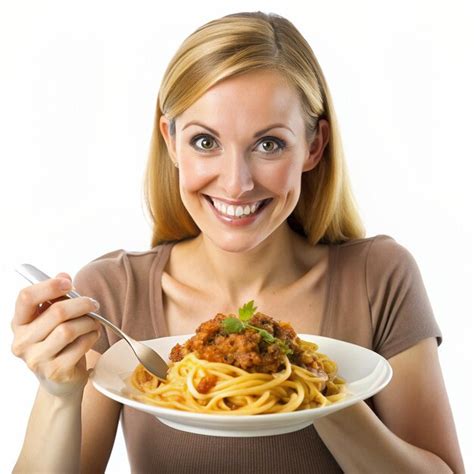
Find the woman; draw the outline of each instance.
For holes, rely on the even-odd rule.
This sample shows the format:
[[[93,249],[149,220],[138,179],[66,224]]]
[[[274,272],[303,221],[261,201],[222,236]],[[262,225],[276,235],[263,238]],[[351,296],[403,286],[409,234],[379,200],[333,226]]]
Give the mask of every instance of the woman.
[[[84,314],[96,308],[92,299],[60,300],[72,284],[65,273],[20,291],[13,321],[14,337],[13,350],[37,376],[41,384],[15,471],[96,472],[105,470],[121,413],[132,472],[431,472],[463,472],[463,465],[437,355],[437,343],[442,341],[416,264],[408,251],[387,236],[366,238],[350,192],[334,109],[325,79],[309,45],[291,23],[276,15],[248,13],[231,15],[204,25],[185,40],[169,65],[160,90],[146,181],[146,197],[154,228],[151,249],[144,252],[113,251],[94,260],[76,275],[74,287],[101,302],[101,311],[137,340],[193,332],[201,322],[220,312],[234,312],[243,302],[254,299],[263,313],[289,321],[298,333],[314,333],[350,341],[373,349],[389,359],[394,372],[392,383],[374,398],[315,421],[313,426],[291,434],[257,438],[218,438],[194,435],[168,428],[153,417],[121,405],[97,393],[87,381],[86,358],[89,369],[116,338]]]

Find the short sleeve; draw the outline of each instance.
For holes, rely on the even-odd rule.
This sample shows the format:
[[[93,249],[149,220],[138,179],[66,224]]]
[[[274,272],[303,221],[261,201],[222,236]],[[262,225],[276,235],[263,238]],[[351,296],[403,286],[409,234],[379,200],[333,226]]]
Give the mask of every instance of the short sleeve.
[[[121,328],[122,322],[123,305],[126,293],[127,283],[127,279],[124,264],[124,256],[125,252],[121,249],[101,256],[87,264],[78,271],[73,280],[73,285],[78,293],[84,296],[92,297],[100,303],[99,313],[114,324]],[[102,354],[116,341],[115,335],[101,325],[101,332],[100,337],[92,349]]]
[[[368,297],[373,330],[373,350],[388,359],[411,347],[423,339],[431,337],[437,338],[438,346],[442,341],[442,335],[435,318],[417,263],[409,251],[389,236],[380,235],[373,240],[367,255],[367,267],[366,272]]]

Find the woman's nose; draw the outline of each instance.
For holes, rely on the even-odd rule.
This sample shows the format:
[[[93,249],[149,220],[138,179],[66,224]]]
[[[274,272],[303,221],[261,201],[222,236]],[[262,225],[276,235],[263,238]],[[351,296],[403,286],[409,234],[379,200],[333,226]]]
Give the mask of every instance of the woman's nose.
[[[227,196],[231,198],[237,199],[245,193],[253,189],[254,184],[249,162],[245,154],[236,151],[226,153],[222,160],[222,166],[220,172],[219,181]]]

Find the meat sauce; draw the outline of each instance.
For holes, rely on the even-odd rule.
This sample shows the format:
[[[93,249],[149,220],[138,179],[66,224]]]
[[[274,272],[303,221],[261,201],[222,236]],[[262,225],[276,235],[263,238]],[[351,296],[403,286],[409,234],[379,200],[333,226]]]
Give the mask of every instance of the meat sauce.
[[[319,363],[315,352],[301,347],[301,342],[293,328],[289,323],[276,320],[258,311],[249,321],[251,325],[264,330],[284,344],[284,347],[276,342],[269,343],[264,340],[257,330],[250,328],[245,328],[241,332],[228,334],[223,328],[222,321],[231,316],[219,313],[212,319],[202,323],[197,329],[195,335],[182,344],[176,344],[171,351],[170,360],[174,362],[180,361],[189,353],[194,352],[197,357],[212,362],[218,362],[230,364],[250,372],[267,373],[274,373],[284,369],[285,355],[286,352],[291,363],[307,369],[319,376],[326,375],[321,364]],[[208,380],[201,388],[205,394],[214,381]]]

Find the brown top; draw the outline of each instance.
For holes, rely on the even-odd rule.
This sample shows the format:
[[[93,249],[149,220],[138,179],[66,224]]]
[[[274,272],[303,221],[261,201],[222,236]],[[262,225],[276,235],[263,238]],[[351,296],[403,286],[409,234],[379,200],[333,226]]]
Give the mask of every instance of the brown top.
[[[441,334],[435,319],[417,264],[409,252],[389,236],[379,235],[371,238],[354,240],[338,245],[329,245],[328,286],[327,310],[321,323],[321,335],[354,343],[376,351],[387,359],[409,348],[424,338],[436,337],[441,344]],[[123,406],[122,423],[132,473],[160,472],[165,473],[269,473],[316,472],[333,473],[341,471],[335,460],[325,446],[313,426],[289,434],[252,438],[233,438],[196,435],[167,427],[151,415]],[[163,311],[161,277],[173,244],[168,243],[140,253],[118,250],[106,254],[92,261],[80,270],[73,281],[80,294],[93,297],[101,303],[101,312],[135,339],[144,340],[169,335]],[[94,349],[101,353],[119,339],[111,332],[105,329]]]

